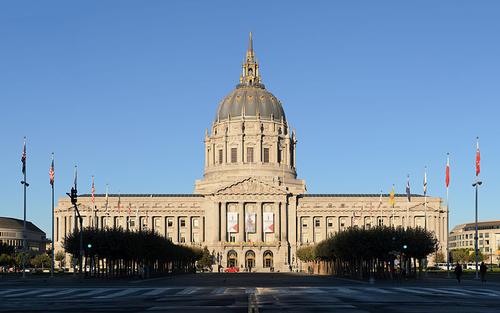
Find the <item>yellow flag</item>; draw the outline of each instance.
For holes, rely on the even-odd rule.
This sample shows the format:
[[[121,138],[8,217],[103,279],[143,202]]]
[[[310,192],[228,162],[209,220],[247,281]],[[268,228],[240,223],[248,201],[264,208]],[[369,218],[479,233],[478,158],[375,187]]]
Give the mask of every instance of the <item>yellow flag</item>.
[[[395,204],[395,197],[394,184],[392,187],[392,191],[390,192],[389,203],[392,206],[396,205]]]

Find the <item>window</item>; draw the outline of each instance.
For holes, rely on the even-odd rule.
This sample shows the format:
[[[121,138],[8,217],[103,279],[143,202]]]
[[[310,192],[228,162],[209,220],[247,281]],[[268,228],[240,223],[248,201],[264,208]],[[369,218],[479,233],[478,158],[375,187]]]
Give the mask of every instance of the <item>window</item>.
[[[199,226],[199,221],[196,217],[194,220],[193,218],[193,228],[198,228]]]
[[[308,224],[307,226],[307,221],[305,220],[303,220],[302,225],[303,228],[307,228]]]
[[[333,222],[330,218],[328,221],[328,227],[333,227]]]
[[[180,227],[185,227],[186,226],[186,222],[185,219],[180,219]]]
[[[223,151],[224,150],[220,149],[218,151],[218,163],[221,164],[223,163]]]
[[[234,233],[230,233],[230,239],[229,237],[230,240],[228,241],[232,242],[236,242],[236,235]]]
[[[315,219],[315,227],[320,227],[320,219]]]
[[[280,148],[278,151],[277,159],[278,157],[277,162],[280,163],[281,163],[282,157],[282,152],[283,152]]]
[[[182,234],[180,236],[180,243],[185,243],[186,241],[185,236],[186,235]]]
[[[167,227],[173,227],[173,220],[169,218],[167,221]]]
[[[483,233],[480,233],[479,236],[479,238],[483,238]]]
[[[253,147],[247,147],[247,163],[253,163],[254,161],[254,154],[253,156],[254,152]]]
[[[265,163],[269,163],[269,148],[264,148],[263,151],[263,162]]]
[[[231,163],[236,163],[237,161],[237,148],[231,148]]]
[[[485,236],[485,238],[489,238],[489,233],[486,233]]]

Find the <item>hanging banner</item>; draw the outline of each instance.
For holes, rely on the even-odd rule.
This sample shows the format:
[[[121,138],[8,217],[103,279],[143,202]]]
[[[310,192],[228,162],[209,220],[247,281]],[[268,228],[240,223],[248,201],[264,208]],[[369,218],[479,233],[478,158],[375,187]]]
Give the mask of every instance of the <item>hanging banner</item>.
[[[245,215],[245,232],[250,233],[255,233],[256,231],[256,213],[252,213],[246,212]]]
[[[273,233],[274,231],[274,213],[270,212],[264,212],[263,215],[263,223],[264,233]]]
[[[236,212],[227,212],[227,232],[232,233],[236,233],[239,231],[238,222],[238,213]]]

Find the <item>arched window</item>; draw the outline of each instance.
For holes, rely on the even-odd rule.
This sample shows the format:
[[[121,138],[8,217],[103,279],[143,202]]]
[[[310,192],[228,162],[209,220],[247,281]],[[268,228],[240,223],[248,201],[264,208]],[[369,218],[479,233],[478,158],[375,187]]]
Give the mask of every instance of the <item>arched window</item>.
[[[264,268],[272,268],[273,266],[273,255],[272,251],[268,251],[270,250],[266,251],[265,251],[263,255],[263,264]]]
[[[227,258],[227,267],[236,267],[238,266],[237,255],[236,251],[232,250],[231,249],[228,253]]]
[[[255,253],[251,250],[250,250],[246,252],[245,257],[245,266],[250,272],[251,270],[251,269],[255,267]]]

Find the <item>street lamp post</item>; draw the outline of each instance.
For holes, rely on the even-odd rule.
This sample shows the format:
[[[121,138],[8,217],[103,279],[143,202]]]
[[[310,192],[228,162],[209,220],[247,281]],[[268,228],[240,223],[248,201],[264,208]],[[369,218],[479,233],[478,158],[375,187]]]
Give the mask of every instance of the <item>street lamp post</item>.
[[[481,181],[477,180],[475,180],[477,181],[471,185],[475,188],[475,238],[474,236],[475,245],[474,243],[475,249],[475,268],[476,276],[475,274],[476,279],[479,279],[478,264],[478,257],[479,259],[478,250],[478,191],[479,187],[482,183]]]

